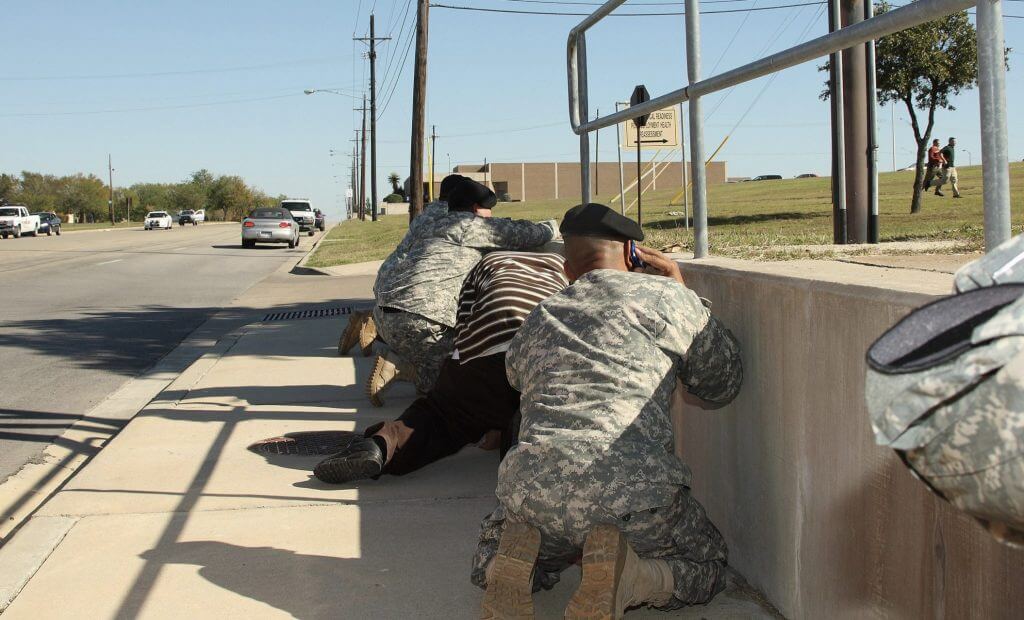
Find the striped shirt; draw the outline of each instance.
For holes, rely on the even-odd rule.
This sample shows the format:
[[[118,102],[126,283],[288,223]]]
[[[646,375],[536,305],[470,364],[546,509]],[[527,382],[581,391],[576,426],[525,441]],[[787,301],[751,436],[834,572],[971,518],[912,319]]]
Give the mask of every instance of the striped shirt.
[[[470,273],[463,286],[458,307],[454,358],[462,362],[507,351],[509,343],[523,322],[537,304],[567,287],[569,283],[563,271],[564,258],[558,254],[548,253],[498,251],[487,254]]]

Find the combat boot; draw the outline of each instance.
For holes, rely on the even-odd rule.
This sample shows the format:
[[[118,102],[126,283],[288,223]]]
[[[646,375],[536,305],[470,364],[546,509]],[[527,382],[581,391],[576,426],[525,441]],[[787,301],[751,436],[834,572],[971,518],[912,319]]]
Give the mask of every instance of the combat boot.
[[[344,356],[358,342],[362,345],[362,335],[367,321],[372,322],[371,311],[354,311],[350,314],[348,323],[339,340],[338,347],[338,354]],[[376,335],[376,331],[374,327],[374,336]]]
[[[569,620],[620,620],[627,608],[647,604],[663,607],[671,601],[674,588],[674,579],[671,568],[665,560],[639,558],[618,528],[610,525],[601,525],[593,528],[589,534],[584,546],[581,584],[574,594],[565,611],[565,618]]]
[[[314,476],[324,482],[332,484],[340,484],[363,479],[375,478],[381,475],[385,460],[385,455],[373,438],[357,437],[352,440],[343,450],[321,461],[314,469]]]
[[[377,329],[372,314],[368,312],[364,320],[362,321],[358,336],[358,341],[364,357],[370,356],[373,350],[373,344],[377,337]]]
[[[481,607],[481,618],[485,620],[507,620],[534,619],[534,610],[532,597],[533,575],[540,544],[540,532],[535,528],[523,523],[508,523],[502,535],[496,555],[487,569],[487,586]]]
[[[381,397],[384,391],[397,381],[404,381],[415,382],[416,376],[415,369],[409,364],[397,358],[394,353],[388,352],[382,355],[378,354],[375,361],[373,369],[366,383],[366,393],[371,403],[376,407],[382,407],[384,403]]]

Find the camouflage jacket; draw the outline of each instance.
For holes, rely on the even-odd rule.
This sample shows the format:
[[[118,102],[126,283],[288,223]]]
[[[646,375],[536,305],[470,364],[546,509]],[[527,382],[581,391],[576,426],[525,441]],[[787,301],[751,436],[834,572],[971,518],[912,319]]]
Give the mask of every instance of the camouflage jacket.
[[[510,384],[522,393],[520,443],[508,453],[500,468],[498,496],[509,505],[522,500],[516,494],[540,492],[563,485],[600,487],[618,503],[629,504],[644,500],[643,493],[660,493],[674,485],[689,485],[690,469],[674,454],[670,402],[678,377],[696,397],[725,404],[737,395],[743,377],[738,344],[730,333],[711,316],[694,292],[666,277],[597,269],[586,274],[566,289],[539,304],[512,340],[505,363]]]
[[[446,206],[438,202],[430,205],[410,223],[409,230],[395,250],[380,267],[374,287],[377,306],[394,308],[418,314],[448,327],[455,327],[459,293],[466,277],[486,251],[499,249],[526,250],[541,246],[553,238],[557,229],[554,222],[535,223],[523,220],[478,217],[468,212],[448,212]]]

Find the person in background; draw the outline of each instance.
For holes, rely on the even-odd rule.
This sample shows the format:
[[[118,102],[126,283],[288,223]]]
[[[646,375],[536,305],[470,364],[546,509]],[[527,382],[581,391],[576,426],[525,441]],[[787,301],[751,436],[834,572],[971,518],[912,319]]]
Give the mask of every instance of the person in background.
[[[930,187],[932,182],[937,174],[941,174],[941,167],[944,161],[938,139],[934,139],[931,146],[927,152],[927,166],[923,188],[926,192]]]
[[[940,151],[943,158],[942,173],[935,188],[935,195],[940,196],[945,196],[940,190],[942,186],[947,182],[951,184],[954,198],[961,198],[958,186],[958,177],[955,165],[955,149],[956,141],[954,137],[950,137],[947,145]]]

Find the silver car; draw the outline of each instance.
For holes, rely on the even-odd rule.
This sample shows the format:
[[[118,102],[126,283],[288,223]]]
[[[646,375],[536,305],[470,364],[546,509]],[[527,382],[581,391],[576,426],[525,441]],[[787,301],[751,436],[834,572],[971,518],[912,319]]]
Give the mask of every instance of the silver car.
[[[300,238],[300,225],[295,222],[291,213],[286,209],[278,207],[262,207],[253,210],[242,222],[241,244],[243,248],[255,247],[256,243],[287,243],[289,248],[294,248],[298,245]]]

